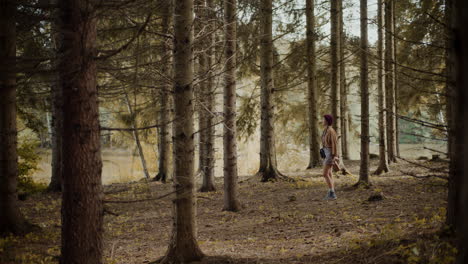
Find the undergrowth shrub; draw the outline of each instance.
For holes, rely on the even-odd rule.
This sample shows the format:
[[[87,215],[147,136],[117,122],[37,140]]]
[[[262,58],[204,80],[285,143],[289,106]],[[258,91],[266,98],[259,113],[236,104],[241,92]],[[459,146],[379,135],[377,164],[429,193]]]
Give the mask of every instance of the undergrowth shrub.
[[[37,153],[37,149],[39,142],[32,139],[24,138],[18,146],[18,193],[20,199],[25,199],[27,195],[37,193],[45,190],[47,186],[45,184],[41,183],[34,182],[32,177],[33,173],[39,169],[38,166],[40,158],[39,154]]]

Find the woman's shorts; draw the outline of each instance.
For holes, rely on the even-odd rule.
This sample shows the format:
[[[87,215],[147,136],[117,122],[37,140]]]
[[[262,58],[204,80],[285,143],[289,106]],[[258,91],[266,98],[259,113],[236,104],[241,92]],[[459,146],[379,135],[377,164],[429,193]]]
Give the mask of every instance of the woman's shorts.
[[[324,147],[324,149],[323,147],[326,156],[324,160],[323,161],[323,165],[332,165],[333,163],[333,158],[331,154],[331,149],[329,148]]]

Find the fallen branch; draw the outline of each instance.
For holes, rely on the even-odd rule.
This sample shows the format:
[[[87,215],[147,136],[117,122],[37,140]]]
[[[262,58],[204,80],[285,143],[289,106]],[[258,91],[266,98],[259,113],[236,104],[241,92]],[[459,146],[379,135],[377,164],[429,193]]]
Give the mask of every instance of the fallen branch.
[[[447,155],[448,157],[448,153],[441,151],[426,147],[422,147],[425,149],[438,153],[445,155]]]
[[[103,200],[103,203],[134,203],[150,201],[158,200],[166,197],[179,191],[181,189],[179,189],[163,195],[157,197],[144,199],[134,200]]]
[[[413,165],[414,165],[424,168],[428,170],[436,171],[441,173],[445,173],[448,174],[448,171],[439,169],[437,168],[433,168],[420,164],[416,162],[411,161],[400,157],[396,157],[399,159],[409,163]]]
[[[450,178],[446,176],[444,176],[431,174],[429,175],[420,176],[410,172],[401,171],[400,169],[400,172],[408,176],[410,176],[416,178],[422,179],[433,178],[438,178],[442,179],[447,180]]]

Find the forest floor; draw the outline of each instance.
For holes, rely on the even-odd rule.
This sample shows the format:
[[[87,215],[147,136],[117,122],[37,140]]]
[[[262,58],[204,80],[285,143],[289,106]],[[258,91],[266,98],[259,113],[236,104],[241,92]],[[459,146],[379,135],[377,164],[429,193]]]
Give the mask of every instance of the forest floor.
[[[433,175],[447,168],[447,162],[412,161],[432,169],[431,170],[402,161],[391,166],[392,172],[379,176],[373,176],[371,188],[352,188],[357,179],[355,175],[341,176],[336,180],[338,200],[323,201],[327,189],[321,176],[321,169],[290,173],[298,181],[262,183],[250,180],[241,182],[238,195],[244,209],[237,213],[223,212],[222,179],[217,179],[217,192],[207,193],[198,193],[198,239],[201,249],[207,256],[200,263],[266,263],[270,264],[291,263],[452,263],[455,252],[444,229],[447,188],[447,181],[438,177],[418,178],[413,176]],[[106,204],[106,208],[117,215],[105,214],[105,263],[151,263],[164,255],[170,237],[172,224],[171,215],[172,211],[171,195],[162,199],[143,202],[118,204]],[[31,222],[40,226],[41,230],[22,237],[11,237],[0,240],[0,263],[57,263],[60,247],[60,194],[37,194],[20,203],[22,210]],[[141,182],[105,186],[105,200],[130,200],[156,197],[172,191],[172,184]],[[347,166],[352,173],[359,174],[359,161],[348,161]],[[383,200],[375,201],[367,200],[374,194],[383,194]]]

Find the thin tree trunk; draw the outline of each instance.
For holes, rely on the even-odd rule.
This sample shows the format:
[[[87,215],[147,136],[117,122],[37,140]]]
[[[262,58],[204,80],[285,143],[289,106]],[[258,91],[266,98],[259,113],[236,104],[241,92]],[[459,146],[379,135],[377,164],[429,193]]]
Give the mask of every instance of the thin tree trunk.
[[[457,198],[457,206],[460,210],[456,210],[456,231],[457,237],[458,255],[456,263],[461,264],[468,263],[468,209],[468,179],[468,165],[466,161],[468,154],[468,126],[466,123],[466,117],[468,114],[468,78],[466,74],[468,67],[468,29],[466,26],[468,22],[468,18],[466,15],[468,12],[468,5],[467,1],[461,0],[454,0],[453,10],[454,16],[454,36],[453,40],[454,54],[453,58],[455,63],[454,68],[456,84],[456,90],[453,102],[455,117],[455,128],[454,132],[455,140],[456,155],[451,156],[455,163],[453,174],[457,176],[455,179],[458,187]]]
[[[147,165],[143,150],[140,139],[139,132],[136,128],[138,127],[137,122],[137,118],[134,110],[132,107],[130,99],[128,93],[123,86],[123,90],[128,111],[130,115],[131,119],[131,123],[133,131],[132,132],[138,152],[141,162],[145,178],[150,180],[150,175],[147,168]],[[133,82],[135,86],[138,86],[138,81],[139,59],[139,39],[138,37],[136,42],[135,57],[135,67],[134,78]],[[136,94],[135,99],[136,101]]]
[[[343,162],[342,153],[342,138],[340,104],[340,83],[341,79],[340,74],[340,48],[341,44],[340,29],[340,12],[342,12],[340,8],[341,4],[339,2],[340,0],[331,0],[331,11],[330,15],[331,25],[331,40],[330,44],[331,60],[331,110],[334,120],[333,124],[339,139],[337,142],[337,151],[340,158],[338,167],[334,167],[334,170],[340,170],[344,174],[349,174]]]
[[[360,42],[360,54],[361,64],[360,75],[361,83],[360,81],[361,91],[361,149],[360,170],[358,184],[363,184],[367,185],[370,183],[369,176],[369,94],[368,71],[368,41],[367,0],[360,0],[360,19],[361,23],[360,26],[361,31]]]
[[[308,169],[314,168],[320,165],[320,160],[319,151],[320,147],[319,142],[317,113],[317,91],[316,68],[316,54],[315,41],[316,43],[315,25],[314,0],[306,0],[306,26],[307,64],[308,98],[308,110],[309,132],[309,164],[307,168]]]
[[[205,79],[206,69],[206,56],[203,54],[205,46],[205,40],[203,35],[205,34],[204,24],[205,18],[203,14],[205,7],[205,0],[194,0],[195,10],[195,19],[194,24],[195,36],[197,36],[195,48],[197,54],[196,58],[198,59],[197,76],[200,80],[194,88],[197,103],[196,106],[198,118],[198,162],[198,171],[202,176],[205,166],[205,151],[206,147],[205,142],[205,138],[206,134],[202,132],[204,131],[205,125],[206,112],[204,108],[205,106],[205,94],[204,96],[206,82],[201,79]]]
[[[132,108],[130,99],[127,91],[126,91],[124,87],[123,89],[128,110],[132,120],[131,119],[132,124],[131,125],[133,130],[132,132],[141,162],[145,178],[150,180],[150,176],[147,167],[147,165],[143,150],[140,139],[139,133],[137,129],[137,123],[136,116]]]
[[[102,168],[100,140],[99,112],[96,79],[97,68],[95,60],[97,31],[94,1],[68,0],[59,0],[61,24],[60,30],[63,38],[60,50],[59,74],[63,95],[63,137],[62,152],[68,154],[63,160],[63,173],[67,176],[63,178],[62,205],[62,231],[61,256],[60,263],[65,264],[85,263],[90,264],[102,264],[103,244],[103,215],[101,174]]]
[[[193,57],[192,53],[193,37],[192,22],[193,24],[193,0],[179,0],[174,2],[174,55],[173,59],[174,67],[174,91],[175,113],[173,128],[174,143],[174,189],[177,190],[176,197],[173,202],[173,227],[171,240],[166,254],[160,263],[185,263],[200,260],[203,256],[196,239],[197,235],[196,220],[196,208],[194,170],[194,142],[193,138],[194,130],[193,123],[194,105],[193,78]]]
[[[240,205],[238,199],[238,180],[237,157],[236,122],[236,76],[237,26],[237,0],[224,0],[225,40],[225,51],[226,69],[224,77],[224,131],[223,135],[224,157],[224,206],[223,210],[230,211],[240,211]]]
[[[334,119],[334,123],[333,124],[338,136],[341,136],[341,129],[340,106],[340,71],[339,67],[340,51],[340,34],[339,15],[340,9],[339,0],[331,0],[331,11],[330,15],[331,35],[330,39],[331,65],[331,113]],[[342,151],[341,139],[339,139],[337,149],[341,157]]]
[[[160,108],[158,120],[162,124],[158,131],[158,145],[159,143],[158,152],[158,173],[154,179],[156,181],[166,182],[169,175],[170,142],[171,142],[169,130],[170,126],[168,123],[170,119],[170,98],[169,94],[171,90],[172,84],[166,80],[163,80],[164,84],[162,88],[159,92],[159,96]],[[172,60],[172,46],[169,40],[164,41],[162,55],[166,62],[162,66],[162,71],[164,76],[168,77],[172,76],[171,66]],[[162,24],[162,29],[165,34],[170,34],[172,0],[165,0],[164,5],[165,9],[163,13]]]
[[[213,64],[214,38],[214,33],[215,27],[214,22],[216,17],[213,0],[206,0],[206,4],[203,12],[202,13],[204,20],[208,23],[206,26],[208,33],[204,40],[202,40],[202,44],[204,52],[201,55],[204,59],[205,66],[203,67],[206,78],[203,82],[203,97],[204,105],[202,111],[204,111],[203,118],[203,127],[200,132],[203,136],[204,142],[204,166],[201,172],[203,180],[200,190],[202,192],[210,192],[216,190],[214,183],[215,150],[214,147],[214,130],[213,120],[214,116],[213,113],[215,100],[214,99],[214,95],[215,91],[214,87],[214,76],[211,68]]]
[[[273,50],[272,27],[272,0],[261,0],[261,25],[262,29],[261,34],[260,53],[261,75],[261,117],[260,160],[260,167],[257,176],[260,176],[262,182],[270,181],[279,179],[282,175],[277,169],[277,165],[275,152],[274,113],[273,94],[274,90],[273,69]]]
[[[0,235],[6,235],[9,233],[18,234],[22,234],[28,231],[29,227],[19,209],[17,199],[17,185],[18,169],[17,165],[18,159],[17,153],[16,100],[16,35],[15,16],[16,6],[13,1],[7,0],[0,0]]]
[[[340,45],[339,65],[340,77],[340,104],[341,130],[342,158],[345,160],[349,160],[349,147],[348,136],[349,132],[348,111],[347,92],[346,76],[345,53],[345,37],[343,19],[343,1],[341,0],[339,2],[339,23]]]
[[[399,119],[398,115],[399,111],[399,90],[398,75],[397,44],[397,39],[393,34],[392,38],[393,38],[394,62],[394,101],[395,123],[395,153],[396,157],[400,157],[399,134]],[[393,1],[392,6],[392,25],[393,31],[396,35],[396,19],[395,15],[396,11],[396,1]]]
[[[379,165],[377,169],[374,173],[375,175],[379,175],[383,173],[389,172],[388,163],[386,144],[386,114],[385,110],[384,71],[384,58],[383,41],[384,33],[383,0],[378,0],[377,7],[378,5],[377,24],[378,29],[377,56],[377,74],[378,104],[378,108],[379,112],[378,117],[379,143]]]
[[[387,132],[387,144],[388,156],[389,162],[396,162],[395,125],[395,115],[394,108],[395,104],[394,81],[394,60],[393,37],[392,17],[393,9],[392,4],[393,0],[385,0],[385,88],[386,92]]]

